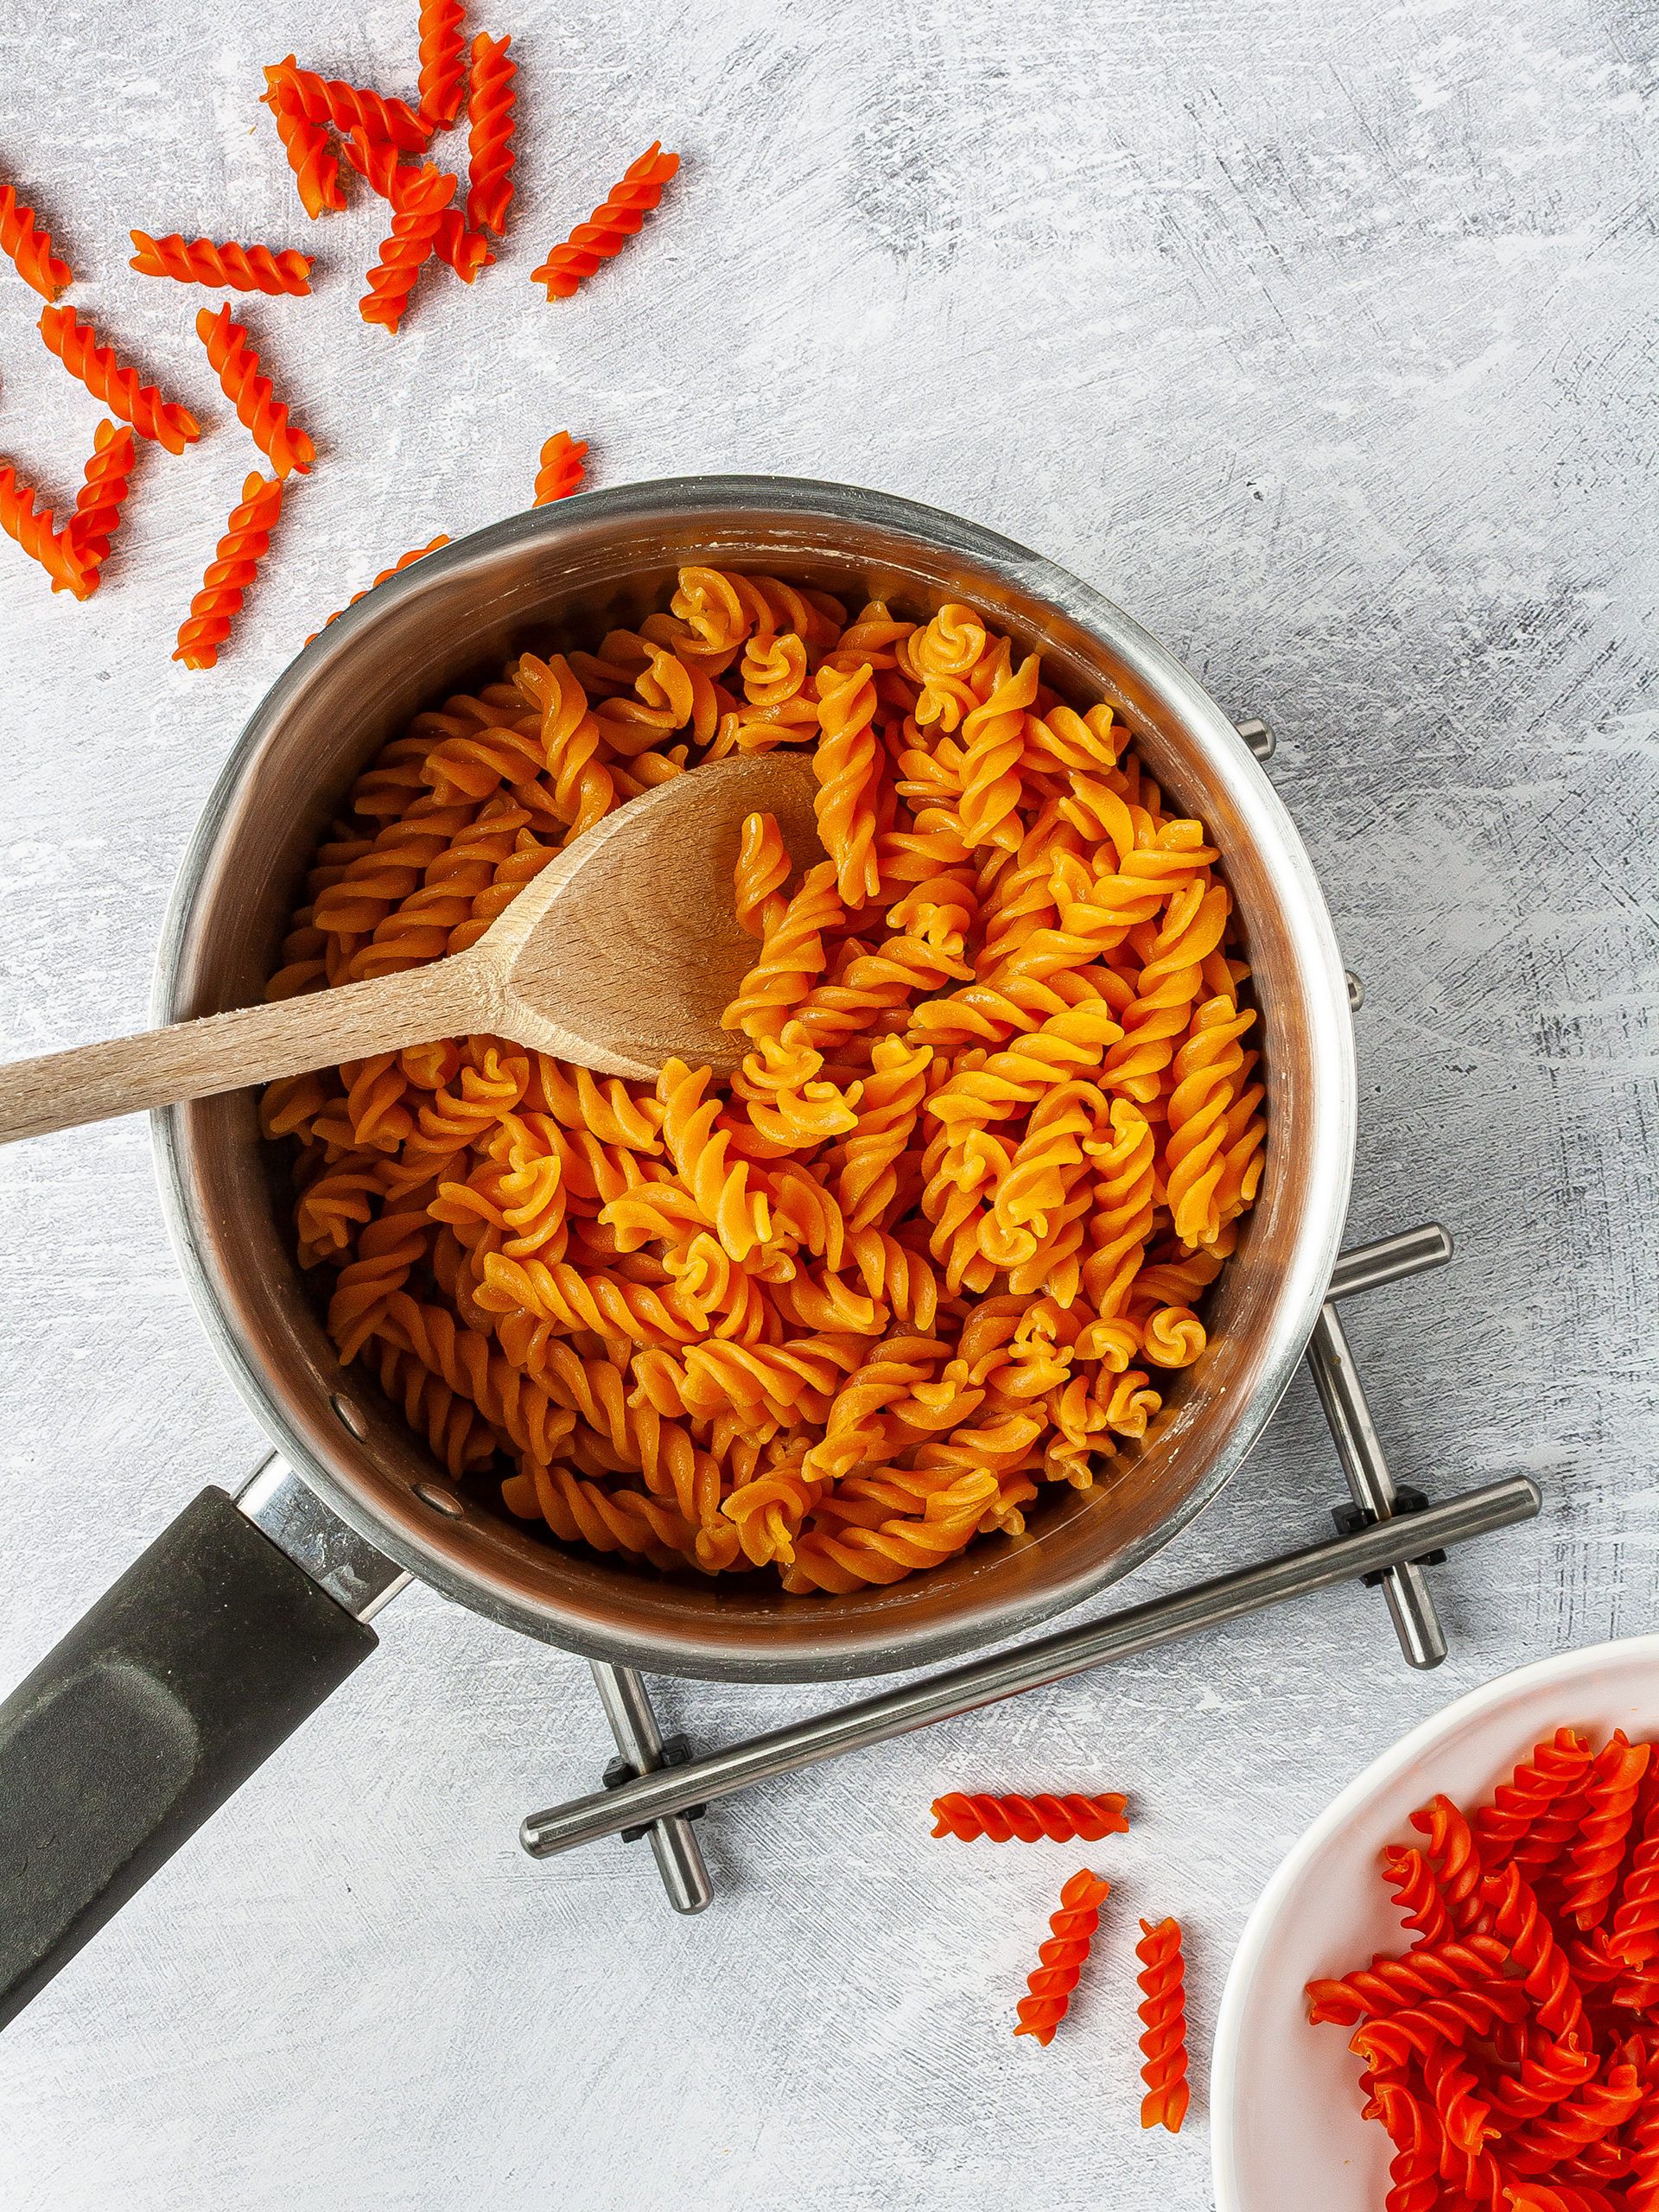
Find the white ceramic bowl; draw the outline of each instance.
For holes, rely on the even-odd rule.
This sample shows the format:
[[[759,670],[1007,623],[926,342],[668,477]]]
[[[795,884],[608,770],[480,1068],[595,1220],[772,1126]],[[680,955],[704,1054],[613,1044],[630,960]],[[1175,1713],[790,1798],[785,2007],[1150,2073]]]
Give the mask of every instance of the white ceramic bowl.
[[[1379,1951],[1402,1952],[1412,1940],[1379,1877],[1379,1853],[1387,1841],[1414,1840],[1408,1814],[1441,1789],[1468,1809],[1484,1801],[1532,1747],[1565,1723],[1586,1732],[1598,1746],[1618,1726],[1633,1738],[1659,1733],[1659,1634],[1568,1652],[1507,1675],[1461,1698],[1381,1756],[1338,1796],[1284,1859],[1251,1914],[1233,1961],[1217,2019],[1210,2092],[1217,2212],[1281,2212],[1317,2205],[1322,2212],[1382,2212],[1392,2149],[1382,2128],[1359,2118],[1358,2063],[1340,2026],[1307,2024],[1304,1984],[1312,1978],[1340,1976]]]

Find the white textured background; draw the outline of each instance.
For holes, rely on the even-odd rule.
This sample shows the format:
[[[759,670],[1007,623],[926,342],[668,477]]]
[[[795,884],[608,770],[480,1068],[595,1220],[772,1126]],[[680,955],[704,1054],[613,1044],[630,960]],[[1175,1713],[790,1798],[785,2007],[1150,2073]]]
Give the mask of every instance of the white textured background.
[[[1228,707],[1277,726],[1275,778],[1313,850],[1350,962],[1367,982],[1354,1240],[1440,1217],[1459,1240],[1456,1266],[1345,1312],[1396,1471],[1441,1493],[1523,1466],[1547,1487],[1543,1522],[1464,1551],[1434,1577],[1454,1650],[1438,1675],[1407,1673],[1375,1596],[1353,1588],[724,1805],[702,1824],[720,1897],[701,1921],[671,1916],[642,1846],[533,1866],[514,1841],[524,1810],[589,1787],[610,1746],[582,1665],[414,1592],[382,1618],[384,1649],[0,2040],[0,2197],[9,2212],[727,2209],[1198,2207],[1210,2198],[1203,2084],[1217,1995],[1243,1916],[1294,1834],[1373,1752],[1466,1686],[1549,1650],[1652,1624],[1655,1557],[1653,661],[1653,16],[1636,2],[1157,0],[752,4],[525,0],[473,26],[513,33],[523,123],[514,237],[472,293],[428,275],[401,336],[364,327],[353,306],[385,214],[353,179],[352,213],[307,224],[257,92],[279,56],[407,94],[416,67],[413,0],[95,10],[84,0],[10,0],[0,30],[0,157],[80,276],[70,302],[205,425],[181,460],[146,446],[105,588],[78,607],[0,541],[1,1052],[13,1057],[141,1025],[167,889],[197,808],[245,715],[318,619],[404,549],[519,507],[550,429],[588,436],[596,483],[721,468],[838,477],[925,499],[1004,530],[1098,583],[1174,646]],[[239,1479],[261,1442],[200,1338],[164,1243],[143,1124],[130,1121],[3,1154],[0,1684],[12,1682],[205,1481]],[[128,226],[315,249],[315,297],[245,303],[254,343],[321,449],[219,670],[174,668],[172,635],[253,455],[191,332],[206,293],[129,273]],[[1303,1381],[1231,1492],[1120,1593],[1143,1595],[1319,1534],[1342,1482]],[[1179,2141],[1140,2136],[1128,1946],[1135,1915],[1174,1910],[1188,1923],[1196,2111]],[[31,333],[41,302],[0,266],[0,447],[67,504],[97,413]],[[1128,1788],[1135,1831],[1093,1851],[931,1844],[924,1808],[940,1788]],[[571,302],[547,307],[528,271],[658,133],[686,165],[650,232]],[[1060,1879],[1087,1856],[1117,1884],[1078,2004],[1050,2050],[1010,2041],[1013,2009]],[[664,1719],[713,1742],[811,1707],[823,1694],[664,1685]]]

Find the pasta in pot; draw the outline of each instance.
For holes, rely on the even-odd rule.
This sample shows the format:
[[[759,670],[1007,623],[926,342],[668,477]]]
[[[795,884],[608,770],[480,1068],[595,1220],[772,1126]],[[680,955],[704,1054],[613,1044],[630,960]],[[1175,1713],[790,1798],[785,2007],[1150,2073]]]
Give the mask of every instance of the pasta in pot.
[[[442,1040],[271,1084],[261,1107],[264,1135],[291,1146],[301,1265],[333,1273],[327,1322],[343,1363],[364,1362],[454,1478],[497,1483],[506,1510],[570,1542],[672,1570],[762,1574],[797,1595],[895,1582],[1022,1527],[1044,1483],[1090,1489],[1100,1465],[1160,1412],[1163,1371],[1190,1366],[1206,1344],[1197,1306],[1223,1267],[1262,1176],[1265,1124],[1227,893],[1201,823],[1171,813],[1106,705],[1077,715],[1043,683],[1040,664],[958,604],[920,625],[768,577],[686,568],[668,608],[583,652],[512,663],[502,681],[419,715],[361,774],[316,857],[268,995],[283,998],[413,966],[471,945],[555,853],[620,804],[704,760],[811,744],[824,860],[796,881],[774,822],[752,816],[735,857],[734,912],[757,950],[724,1022],[748,1048],[730,1084],[671,1059],[654,1086],[601,1077],[489,1035]]]

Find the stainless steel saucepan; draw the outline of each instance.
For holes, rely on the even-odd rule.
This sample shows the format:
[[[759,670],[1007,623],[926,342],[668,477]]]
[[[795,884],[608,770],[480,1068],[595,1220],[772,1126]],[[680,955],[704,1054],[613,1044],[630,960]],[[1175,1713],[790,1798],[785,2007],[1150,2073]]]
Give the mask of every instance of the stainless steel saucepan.
[[[257,1002],[318,836],[364,762],[422,706],[498,676],[511,654],[590,640],[656,606],[686,562],[778,574],[919,618],[958,598],[1043,657],[1046,679],[1080,704],[1104,696],[1132,728],[1149,771],[1220,846],[1254,973],[1270,1134],[1261,1196],[1211,1301],[1209,1349],[1181,1379],[1145,1448],[1122,1452],[1091,1492],[1053,1485],[1033,1510],[1024,1537],[977,1544],[953,1563],[893,1586],[801,1599],[756,1589],[741,1578],[669,1578],[563,1548],[447,1478],[359,1366],[342,1370],[293,1255],[289,1199],[248,1090],[155,1116],[160,1187],[175,1248],[205,1326],[282,1462],[239,1498],[205,1491],[0,1709],[0,2023],[8,2018],[375,1645],[366,1618],[411,1574],[505,1626],[601,1659],[657,1671],[754,1681],[845,1677],[906,1668],[1001,1638],[1070,1607],[1135,1567],[1204,1508],[1239,1465],[1287,1385],[1319,1315],[1343,1224],[1353,1155],[1356,1083],[1344,970],[1313,872],[1288,816],[1227,717],[1172,655],[1098,594],[1037,555],[953,517],[861,489],[769,478],[694,478],[622,487],[518,516],[419,561],[330,625],[281,677],[242,734],[190,842],[165,930],[153,1011],[162,1023]]]

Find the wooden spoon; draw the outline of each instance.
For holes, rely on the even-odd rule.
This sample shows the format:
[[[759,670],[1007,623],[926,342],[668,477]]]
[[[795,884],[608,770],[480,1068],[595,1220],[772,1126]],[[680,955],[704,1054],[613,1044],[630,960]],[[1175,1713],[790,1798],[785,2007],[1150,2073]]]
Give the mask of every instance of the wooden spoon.
[[[718,1024],[759,948],[735,924],[733,874],[744,818],[754,810],[771,812],[798,867],[819,859],[810,755],[782,753],[711,764],[670,779],[607,817],[540,871],[471,949],[415,969],[0,1067],[0,1142],[253,1084],[453,1035],[488,1033],[606,1073],[650,1082],[671,1056],[728,1074],[737,1066],[746,1043]]]

